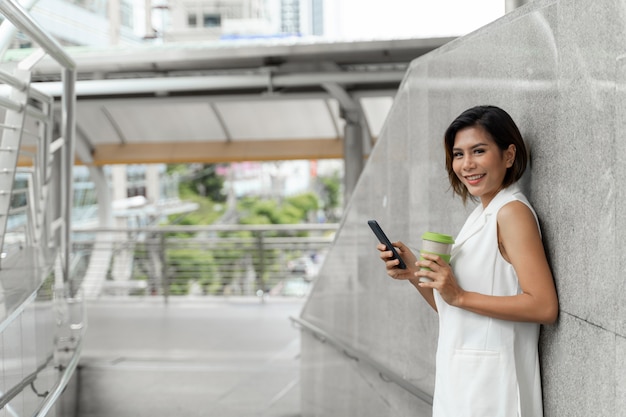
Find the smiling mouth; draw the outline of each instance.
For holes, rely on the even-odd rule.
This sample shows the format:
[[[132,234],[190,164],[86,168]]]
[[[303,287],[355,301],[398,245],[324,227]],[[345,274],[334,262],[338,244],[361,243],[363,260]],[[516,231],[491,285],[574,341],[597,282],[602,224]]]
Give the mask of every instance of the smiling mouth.
[[[476,183],[483,178],[486,174],[477,174],[479,175],[475,175],[467,176],[465,177],[469,184],[472,185]]]

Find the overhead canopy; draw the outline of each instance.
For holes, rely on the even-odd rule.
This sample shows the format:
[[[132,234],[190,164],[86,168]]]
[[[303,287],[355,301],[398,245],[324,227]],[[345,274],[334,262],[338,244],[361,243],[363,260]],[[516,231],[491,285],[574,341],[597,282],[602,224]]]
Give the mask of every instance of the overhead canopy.
[[[90,49],[67,49],[77,65],[77,128],[78,148],[82,162],[98,165],[124,163],[222,162],[229,161],[339,158],[343,156],[344,118],[360,115],[366,134],[364,148],[367,153],[383,124],[398,87],[411,60],[448,42],[452,38],[333,43],[305,40],[281,40],[240,43],[234,42],[152,45],[128,48]],[[32,74],[35,88],[58,97],[61,93],[58,65],[52,61],[41,60]],[[12,59],[19,59],[22,52],[14,51]]]

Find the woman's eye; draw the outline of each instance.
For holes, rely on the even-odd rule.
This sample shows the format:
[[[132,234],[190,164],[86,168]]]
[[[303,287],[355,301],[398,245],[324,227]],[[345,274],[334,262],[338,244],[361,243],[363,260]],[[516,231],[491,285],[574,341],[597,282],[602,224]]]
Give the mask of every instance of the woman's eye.
[[[463,156],[464,155],[460,152],[454,152],[453,155],[454,158],[459,158]]]
[[[481,154],[485,152],[485,150],[481,148],[477,148],[479,149],[475,149],[474,152],[476,154]]]

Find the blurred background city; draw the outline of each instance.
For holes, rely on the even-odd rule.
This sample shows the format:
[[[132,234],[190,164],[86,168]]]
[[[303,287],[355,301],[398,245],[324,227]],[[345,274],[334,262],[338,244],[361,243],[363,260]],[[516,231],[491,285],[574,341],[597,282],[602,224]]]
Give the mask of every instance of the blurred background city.
[[[489,0],[478,5],[460,1],[425,2],[372,2],[315,0],[91,1],[43,0],[26,4],[35,19],[69,52],[95,59],[100,51],[115,57],[117,51],[158,44],[157,55],[181,48],[218,48],[236,56],[243,47],[323,45],[342,42],[357,43],[387,39],[412,39],[445,37],[445,41],[476,29],[505,14],[504,0]],[[282,158],[272,161],[272,151],[247,160],[244,154],[233,154],[228,162],[210,163],[104,164],[100,165],[111,198],[112,222],[108,226],[127,228],[173,225],[195,226],[220,225],[337,224],[355,180],[346,189],[345,158],[303,159]],[[191,294],[255,293],[259,290],[304,295],[325,255],[334,231],[333,225],[323,229],[286,231],[271,228],[265,231],[240,230],[185,231],[196,236],[195,247],[190,247],[190,239],[179,240],[177,252],[169,252],[168,267],[177,269],[166,289],[161,281],[163,266],[155,267],[152,258],[158,259],[158,233],[137,229],[132,247],[115,235],[102,262],[92,264],[84,280],[94,296],[108,292]],[[223,106],[215,111],[227,135],[250,126],[247,135],[255,140],[273,139],[342,137],[346,125],[336,100],[323,100],[331,119],[329,133],[320,133],[322,124],[310,109],[310,121],[286,128],[284,118],[264,117],[259,121],[245,115],[243,106],[233,107],[230,116]],[[111,232],[97,229],[102,224],[96,187],[90,170],[79,162],[74,168],[74,204],[72,218],[77,245],[85,244],[83,264],[88,265],[94,253],[95,234]],[[373,146],[394,100],[392,87],[387,94],[360,99],[371,141],[365,146]],[[282,247],[263,251],[263,262],[248,249],[260,247],[260,237],[268,234],[275,238],[301,234],[318,236],[296,245],[285,240]],[[227,67],[208,71],[195,68],[180,68],[183,74],[245,74],[258,70],[283,72],[280,62],[268,62],[259,69]],[[243,239],[235,244],[245,255],[224,247],[221,259],[207,259],[212,237],[218,234]],[[31,40],[17,35],[6,57],[15,61],[33,46]],[[94,70],[89,75],[90,79],[140,77],[135,72],[112,75]],[[33,77],[42,82],[56,79],[49,71],[42,70]],[[82,130],[105,131],[103,126],[77,121]],[[404,72],[407,61],[387,63],[384,67]],[[306,62],[283,66],[322,67],[330,64]],[[107,113],[107,123],[120,126],[112,110]],[[177,113],[164,110],[163,117],[175,119]],[[145,123],[140,114],[128,124]],[[166,134],[141,137],[148,142]],[[170,144],[186,138],[172,137],[166,139]],[[215,273],[215,268],[229,268],[229,272]],[[266,108],[280,104],[261,102]],[[314,122],[320,131],[310,132]],[[19,222],[19,216],[13,216],[11,222]],[[158,70],[145,76],[156,77]]]

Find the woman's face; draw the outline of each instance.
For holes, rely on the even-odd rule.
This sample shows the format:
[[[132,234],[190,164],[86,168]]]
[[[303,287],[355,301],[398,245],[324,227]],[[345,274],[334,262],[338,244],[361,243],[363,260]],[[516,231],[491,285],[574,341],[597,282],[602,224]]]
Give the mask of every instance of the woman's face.
[[[479,198],[485,208],[501,189],[507,168],[512,167],[515,156],[515,146],[511,144],[507,150],[502,151],[488,133],[481,126],[471,126],[458,131],[456,135],[452,152],[453,160],[452,167],[459,180],[465,185],[472,196]]]

